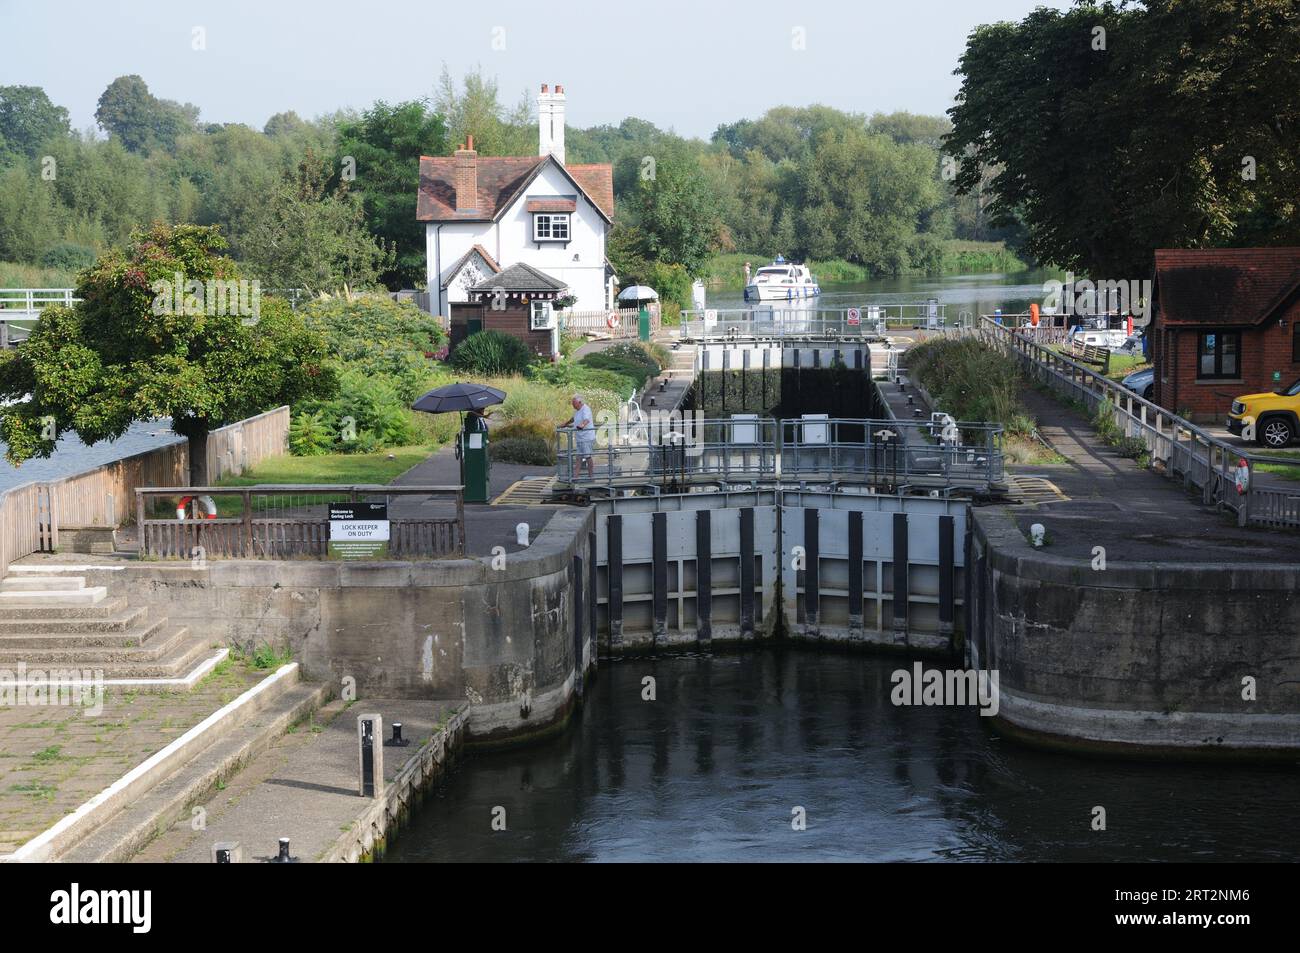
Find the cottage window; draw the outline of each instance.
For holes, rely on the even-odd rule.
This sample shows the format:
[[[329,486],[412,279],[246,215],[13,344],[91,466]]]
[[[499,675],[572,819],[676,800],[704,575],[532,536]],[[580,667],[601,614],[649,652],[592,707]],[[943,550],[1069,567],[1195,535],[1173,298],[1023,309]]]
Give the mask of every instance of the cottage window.
[[[534,241],[561,241],[566,242],[570,240],[570,218],[569,214],[543,213],[534,215]]]
[[[550,301],[540,302],[531,302],[530,313],[530,329],[534,331],[549,330],[553,327],[554,315]]]
[[[1241,333],[1237,331],[1214,331],[1200,333],[1198,337],[1198,354],[1197,379],[1235,379],[1240,377],[1239,363],[1240,359]]]

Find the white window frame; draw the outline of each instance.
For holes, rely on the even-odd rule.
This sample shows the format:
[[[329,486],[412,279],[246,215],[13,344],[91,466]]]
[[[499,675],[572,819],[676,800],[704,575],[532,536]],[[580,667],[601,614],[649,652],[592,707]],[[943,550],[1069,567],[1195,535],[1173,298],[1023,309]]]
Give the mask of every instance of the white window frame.
[[[548,301],[530,301],[530,330],[534,331],[549,330],[553,329],[555,321],[555,315],[552,303]],[[544,323],[538,323],[539,309],[541,309],[541,316]]]
[[[571,213],[534,213],[533,220],[534,242],[569,242],[572,236]],[[555,235],[555,225],[563,223],[564,235],[560,236]],[[545,222],[547,234],[542,235],[542,223]]]

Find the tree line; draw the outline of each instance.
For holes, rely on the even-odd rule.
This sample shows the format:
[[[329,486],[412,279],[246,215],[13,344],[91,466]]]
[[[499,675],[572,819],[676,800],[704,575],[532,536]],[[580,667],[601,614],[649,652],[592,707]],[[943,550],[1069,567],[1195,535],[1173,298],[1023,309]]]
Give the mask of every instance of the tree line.
[[[445,155],[471,133],[482,155],[527,155],[536,152],[536,129],[528,99],[505,103],[495,81],[476,71],[457,82],[446,72],[428,98],[303,119],[291,111],[276,113],[260,130],[238,123],[204,123],[198,107],[157,97],[140,76],[122,76],[110,83],[96,105],[97,134],[72,130],[66,109],[52,102],[39,86],[0,86],[0,260],[77,271],[107,249],[124,246],[133,231],[156,221],[220,226],[231,256],[268,288],[413,287],[424,282],[424,230],[414,219],[419,155]],[[680,136],[641,119],[567,132],[567,161],[574,163],[611,162],[615,168],[616,229],[610,243],[610,256],[625,279],[686,287],[717,253],[845,260],[876,276],[938,269],[945,239],[1016,239],[1016,229],[990,226],[978,195],[957,196],[942,174],[941,138],[951,128],[944,118],[900,114],[868,116],[817,106],[775,108],[761,118],[722,125],[708,141]]]

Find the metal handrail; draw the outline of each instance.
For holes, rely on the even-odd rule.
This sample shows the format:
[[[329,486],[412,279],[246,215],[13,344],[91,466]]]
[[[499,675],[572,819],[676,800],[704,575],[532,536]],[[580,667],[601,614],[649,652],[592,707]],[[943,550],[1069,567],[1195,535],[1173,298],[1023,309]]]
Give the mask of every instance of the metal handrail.
[[[879,336],[891,324],[900,326],[922,324],[937,328],[946,322],[946,304],[920,302],[914,303],[871,304],[830,308],[800,308],[759,306],[737,309],[693,309],[683,311],[679,335],[684,340],[722,340],[753,337],[774,339],[795,338],[813,339]]]

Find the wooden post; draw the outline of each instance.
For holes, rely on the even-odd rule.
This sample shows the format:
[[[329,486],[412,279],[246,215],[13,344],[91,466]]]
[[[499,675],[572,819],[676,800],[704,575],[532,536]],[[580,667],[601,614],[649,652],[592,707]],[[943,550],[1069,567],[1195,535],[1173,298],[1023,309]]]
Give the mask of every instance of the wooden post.
[[[147,554],[145,543],[145,512],[144,491],[140,488],[136,488],[135,492],[136,496],[136,512],[137,534],[139,545],[139,552],[142,557]]]
[[[254,556],[254,545],[251,503],[251,493],[250,489],[243,489],[241,495],[242,499],[243,541],[243,554],[246,558]]]
[[[456,495],[457,520],[459,539],[459,543],[458,554],[464,556],[467,551],[467,544],[464,512],[463,485],[457,488]]]

